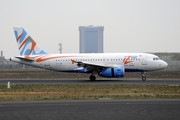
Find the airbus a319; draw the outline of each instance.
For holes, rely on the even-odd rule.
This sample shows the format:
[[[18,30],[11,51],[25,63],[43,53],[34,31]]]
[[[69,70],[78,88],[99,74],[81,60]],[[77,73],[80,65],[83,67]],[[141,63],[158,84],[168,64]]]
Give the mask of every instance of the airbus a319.
[[[142,80],[145,81],[146,79],[144,72],[151,71],[160,70],[166,68],[168,64],[157,56],[152,54],[142,53],[103,53],[81,54],[51,54],[46,52],[40,48],[37,44],[27,33],[22,27],[14,27],[14,31],[17,44],[18,44],[18,48],[20,52],[20,56],[12,57],[10,59],[11,61],[36,67],[61,72],[74,72],[87,73],[91,73],[90,77],[89,77],[91,81],[97,80],[96,79],[96,75],[103,77],[113,78],[117,78],[124,77],[125,73],[128,72],[141,72],[142,74]]]

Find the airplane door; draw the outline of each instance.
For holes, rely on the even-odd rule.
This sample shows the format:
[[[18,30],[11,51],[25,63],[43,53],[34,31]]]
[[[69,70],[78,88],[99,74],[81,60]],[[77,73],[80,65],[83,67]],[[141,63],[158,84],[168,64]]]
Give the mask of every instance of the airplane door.
[[[142,55],[142,65],[147,65],[147,55]]]

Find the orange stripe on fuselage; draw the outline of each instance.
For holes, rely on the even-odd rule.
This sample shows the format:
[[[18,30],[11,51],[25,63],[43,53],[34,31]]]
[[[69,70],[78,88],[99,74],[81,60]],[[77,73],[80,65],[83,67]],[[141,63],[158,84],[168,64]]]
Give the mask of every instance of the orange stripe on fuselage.
[[[59,57],[53,57],[43,58],[41,57],[37,59],[36,62],[42,62],[47,60],[57,58],[61,58]]]
[[[25,56],[26,59],[32,58],[36,58],[42,56],[40,57],[48,56],[46,55],[38,55],[33,57],[29,57],[29,55]]]
[[[72,57],[83,57],[81,56],[56,56],[58,57],[54,57],[44,58],[44,59],[41,57],[36,60],[36,62],[42,62],[46,60],[57,58],[61,58]]]
[[[29,55],[24,57],[27,59],[32,58],[37,58],[36,61],[37,62],[41,62],[52,59],[56,58],[60,58],[73,57],[84,57],[82,56],[59,56],[53,57],[49,57],[47,56],[52,56],[50,55],[40,55],[32,57],[29,57]],[[47,57],[49,58],[44,58],[42,57]],[[39,58],[38,59],[38,57],[39,57]]]

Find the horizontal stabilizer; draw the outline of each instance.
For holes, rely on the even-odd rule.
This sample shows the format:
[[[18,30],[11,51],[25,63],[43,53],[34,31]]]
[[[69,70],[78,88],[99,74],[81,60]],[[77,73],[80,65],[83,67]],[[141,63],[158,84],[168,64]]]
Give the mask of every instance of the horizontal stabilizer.
[[[14,57],[17,58],[23,61],[29,62],[33,62],[35,60],[33,59],[29,59],[21,57]]]

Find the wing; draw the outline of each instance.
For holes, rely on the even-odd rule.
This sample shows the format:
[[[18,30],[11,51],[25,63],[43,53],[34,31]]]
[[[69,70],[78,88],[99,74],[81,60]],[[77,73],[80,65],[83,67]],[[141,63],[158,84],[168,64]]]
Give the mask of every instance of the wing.
[[[121,65],[117,64],[119,65],[115,64],[105,64],[101,63],[103,64],[89,62],[83,61],[77,61],[71,60],[72,62],[72,64],[77,63],[77,66],[80,68],[87,69],[87,71],[89,71],[94,69],[98,70],[96,69],[110,68],[124,68],[124,65]]]

